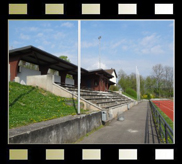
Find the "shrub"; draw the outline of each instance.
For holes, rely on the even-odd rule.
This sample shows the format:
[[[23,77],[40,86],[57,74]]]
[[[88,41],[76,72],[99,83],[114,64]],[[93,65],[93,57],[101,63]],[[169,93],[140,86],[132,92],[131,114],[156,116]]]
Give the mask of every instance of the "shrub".
[[[143,99],[147,99],[148,98],[148,94],[147,96],[146,94],[142,96]]]
[[[109,89],[111,91],[118,91],[119,89],[117,86],[111,85]]]
[[[137,98],[137,94],[136,91],[131,88],[127,88],[125,91],[125,92],[133,97]]]

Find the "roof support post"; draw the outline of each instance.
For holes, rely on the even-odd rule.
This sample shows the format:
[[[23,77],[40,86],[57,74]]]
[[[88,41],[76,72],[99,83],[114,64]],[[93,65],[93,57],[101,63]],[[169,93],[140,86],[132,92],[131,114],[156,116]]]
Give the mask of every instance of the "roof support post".
[[[61,84],[65,84],[66,83],[66,79],[67,71],[59,71],[59,75],[61,76]]]
[[[49,67],[46,65],[39,65],[39,70],[41,73],[41,75],[46,75],[48,71]]]
[[[17,75],[18,69],[18,65],[20,60],[20,56],[17,56],[9,58],[10,70],[10,81],[13,81]]]

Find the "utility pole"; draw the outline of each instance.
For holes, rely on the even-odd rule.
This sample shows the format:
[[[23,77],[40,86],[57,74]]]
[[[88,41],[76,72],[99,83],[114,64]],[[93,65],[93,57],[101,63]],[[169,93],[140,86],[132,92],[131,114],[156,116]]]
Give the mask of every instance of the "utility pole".
[[[99,41],[99,68],[101,68],[101,67],[100,54],[100,42],[101,36],[98,37]]]

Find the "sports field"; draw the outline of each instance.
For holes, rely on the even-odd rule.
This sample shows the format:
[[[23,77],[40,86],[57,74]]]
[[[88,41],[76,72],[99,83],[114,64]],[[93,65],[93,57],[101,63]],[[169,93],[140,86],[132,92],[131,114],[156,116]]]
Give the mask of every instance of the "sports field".
[[[173,122],[174,109],[173,102],[172,100],[152,100],[152,102],[164,112]]]

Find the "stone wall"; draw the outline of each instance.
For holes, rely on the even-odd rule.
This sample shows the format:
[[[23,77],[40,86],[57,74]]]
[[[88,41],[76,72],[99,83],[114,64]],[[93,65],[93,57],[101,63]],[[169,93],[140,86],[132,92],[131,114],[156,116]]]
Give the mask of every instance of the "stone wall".
[[[95,112],[90,114],[84,115],[68,116],[60,118],[33,124],[26,126],[9,130],[9,143],[20,143],[25,144],[23,143],[46,144],[51,144],[56,143],[54,144],[67,143],[72,143],[76,141],[81,137],[85,135],[89,132],[102,125],[101,114],[101,112]]]

